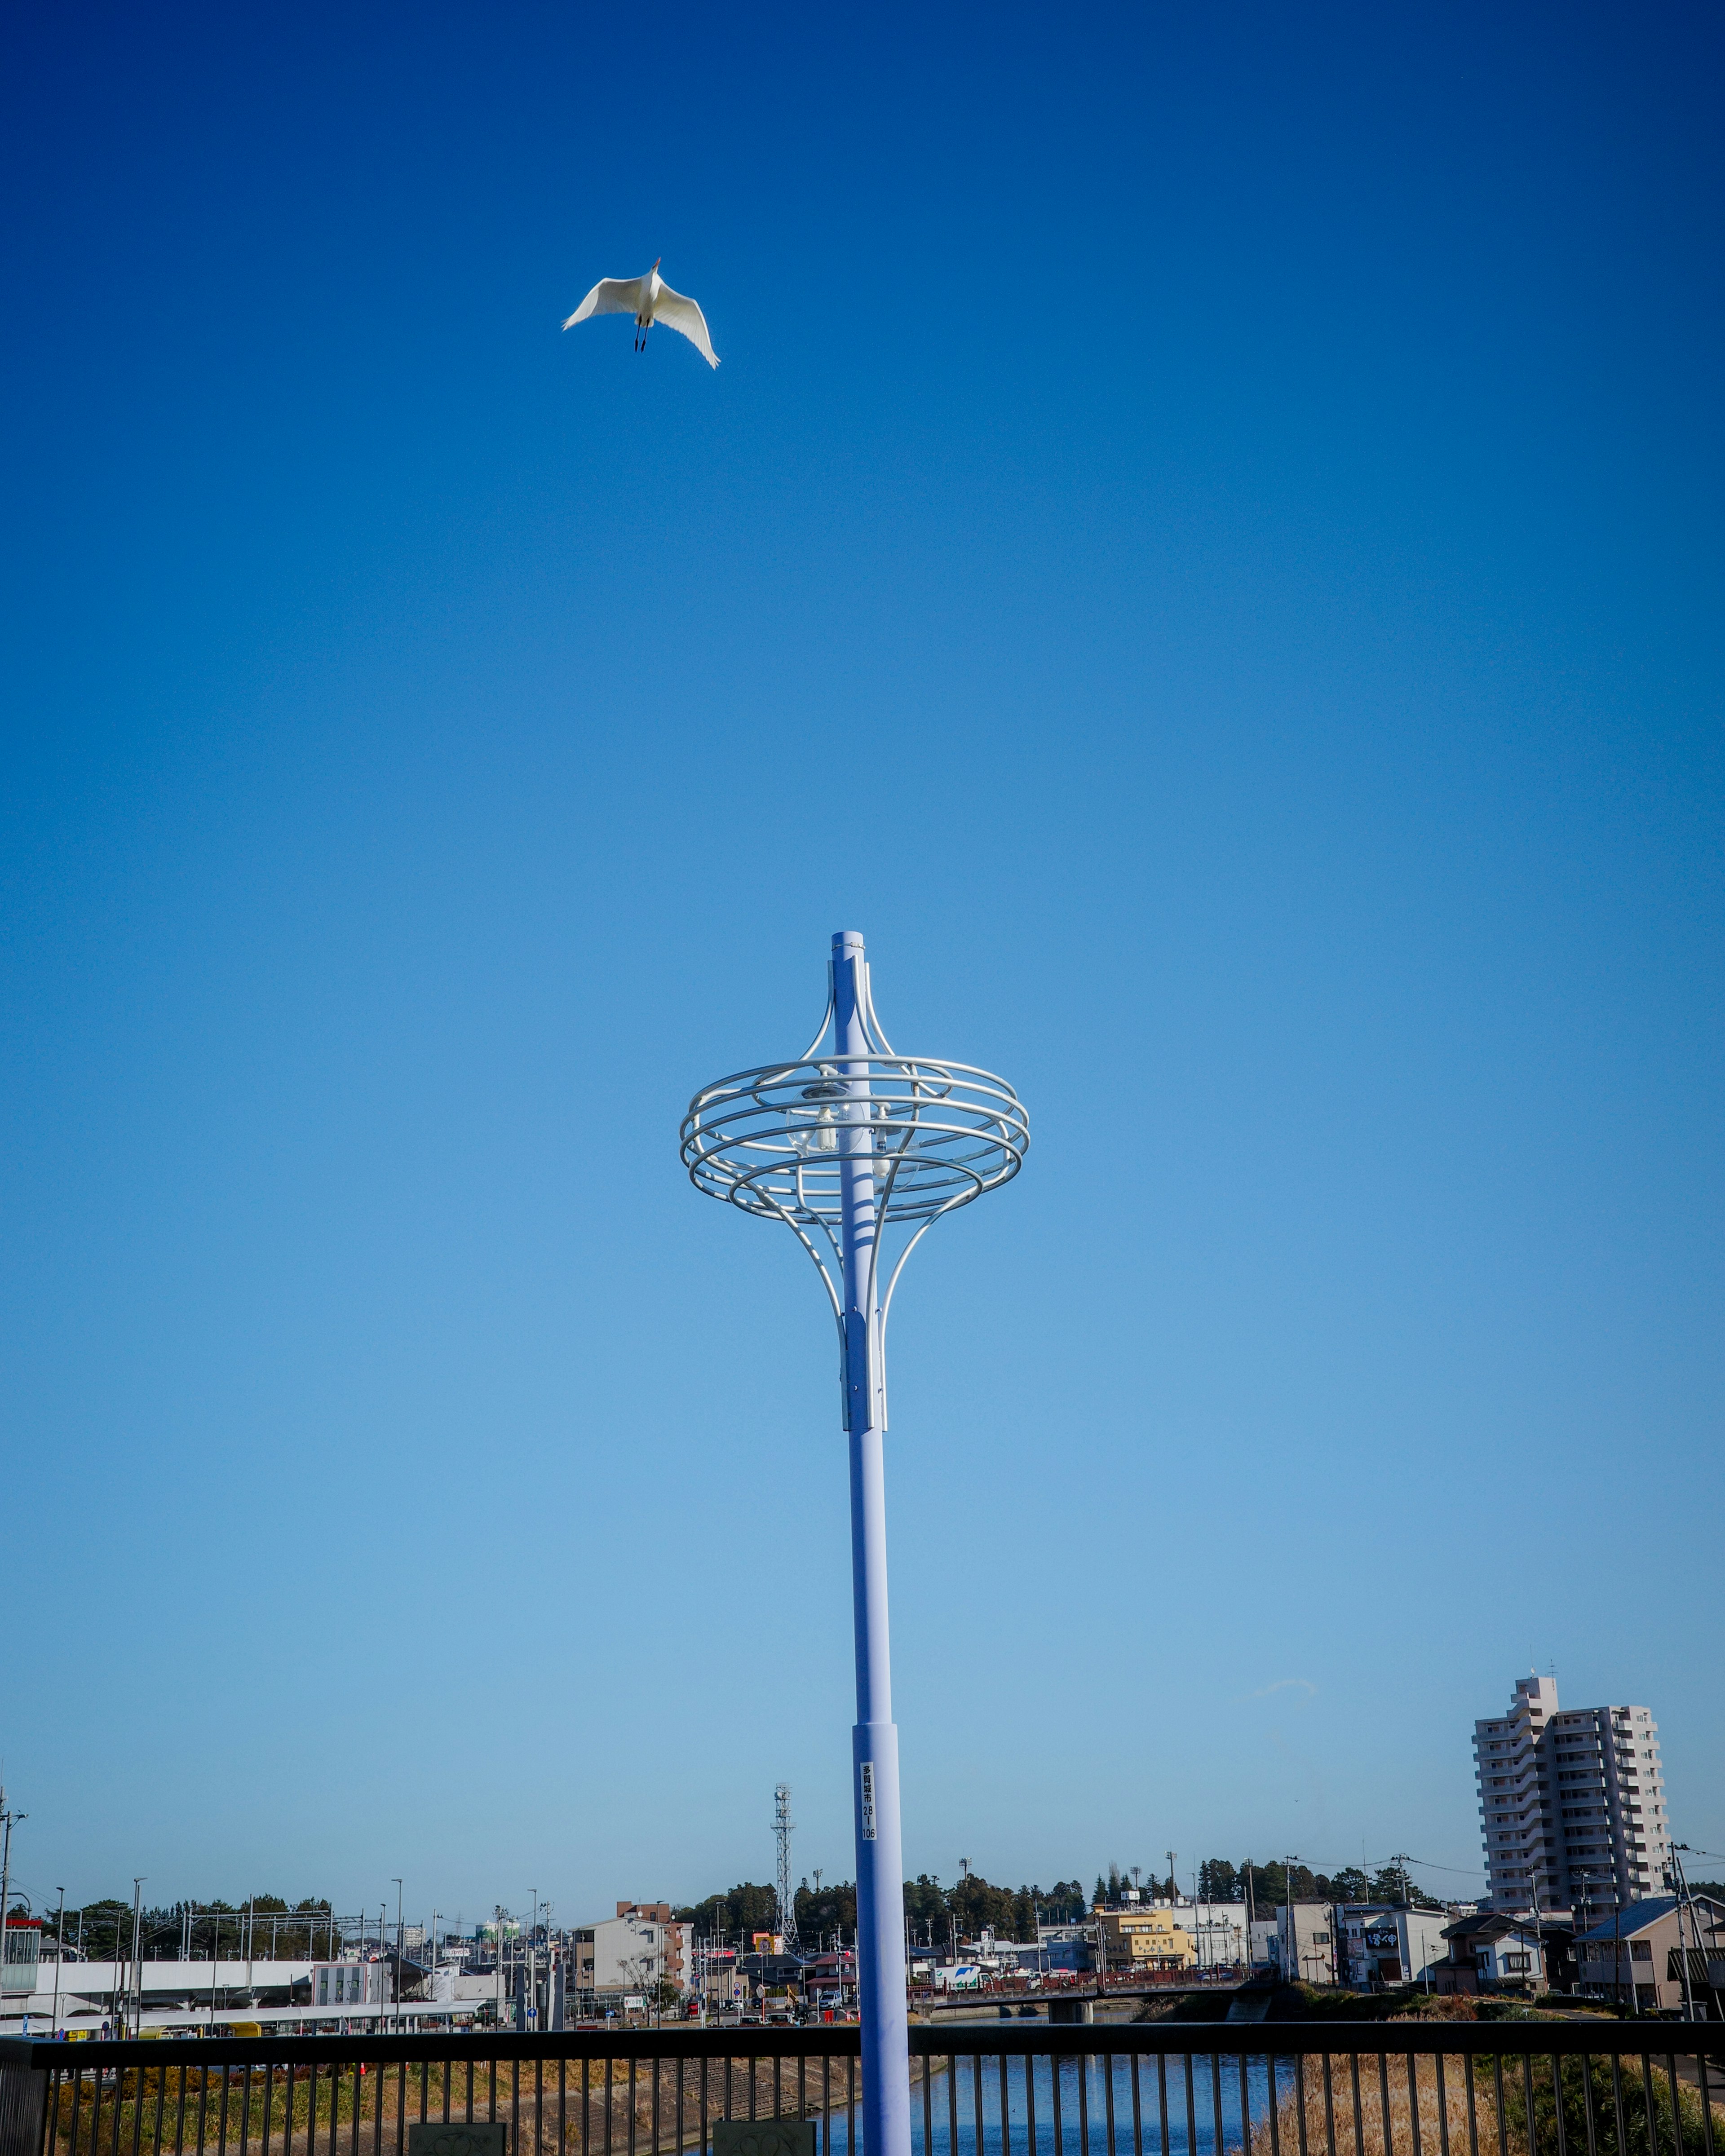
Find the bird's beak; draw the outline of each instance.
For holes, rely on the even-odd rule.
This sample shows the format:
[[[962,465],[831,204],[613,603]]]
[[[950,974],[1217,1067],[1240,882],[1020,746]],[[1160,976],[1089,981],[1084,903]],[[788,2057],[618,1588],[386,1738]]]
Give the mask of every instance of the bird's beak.
[[[657,258],[653,266],[655,272],[660,267],[663,258]]]

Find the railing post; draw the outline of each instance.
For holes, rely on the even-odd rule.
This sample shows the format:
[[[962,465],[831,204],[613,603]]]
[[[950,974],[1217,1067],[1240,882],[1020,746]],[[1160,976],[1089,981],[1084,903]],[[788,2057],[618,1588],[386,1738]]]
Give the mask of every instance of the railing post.
[[[48,2071],[22,2061],[0,2063],[0,2156],[41,2156],[47,2115]],[[15,2048],[23,2052],[28,2048],[21,2044]]]

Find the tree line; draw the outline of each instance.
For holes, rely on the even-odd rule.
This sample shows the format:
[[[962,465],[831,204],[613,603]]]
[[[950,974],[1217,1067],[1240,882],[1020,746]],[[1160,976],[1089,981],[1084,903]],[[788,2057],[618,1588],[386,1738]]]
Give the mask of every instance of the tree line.
[[[1088,1913],[1088,1903],[1081,1880],[1057,1881],[1046,1891],[1035,1883],[1013,1888],[992,1884],[977,1872],[968,1872],[948,1887],[937,1876],[924,1874],[904,1883],[905,1907],[911,1943],[946,1949],[958,1938],[973,1938],[988,1928],[1000,1938],[1034,1942],[1038,1923],[1076,1922]],[[780,1919],[775,1888],[746,1881],[677,1910],[677,1917],[691,1924],[698,1938],[746,1944],[754,1933],[776,1933]],[[811,1887],[806,1877],[793,1895],[793,1912],[799,1942],[806,1951],[824,1941],[854,1944],[857,1925],[856,1892],[854,1881]]]
[[[1290,1866],[1277,1859],[1261,1862],[1247,1858],[1237,1865],[1220,1858],[1207,1860],[1199,1866],[1198,1890],[1199,1899],[1239,1902],[1247,1899],[1248,1886],[1255,1910],[1266,1916],[1291,1897],[1293,1901],[1358,1903],[1405,1903],[1414,1907],[1438,1908],[1443,1905],[1414,1882],[1405,1864],[1394,1860],[1371,1873],[1358,1866],[1344,1867],[1330,1876],[1296,1861]]]

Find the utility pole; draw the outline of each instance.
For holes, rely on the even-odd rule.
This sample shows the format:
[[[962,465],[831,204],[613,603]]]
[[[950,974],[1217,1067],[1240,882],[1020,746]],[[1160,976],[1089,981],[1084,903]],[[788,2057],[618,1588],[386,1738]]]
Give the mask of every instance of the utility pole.
[[[1285,1857],[1285,1892],[1288,1930],[1288,1958],[1298,1970],[1298,1954],[1293,1897],[1293,1870],[1297,1859],[1291,1854]],[[1286,1964],[1286,1961],[1283,1965],[1285,1981]]]
[[[403,1988],[402,1972],[404,1938],[402,1905],[403,1881],[400,1877],[393,1877],[392,1881],[398,1887],[398,1910],[397,1949],[395,1960],[394,2001],[396,2010],[394,2018],[398,2033],[400,2022],[400,1999]]]
[[[144,1876],[136,1876],[134,1879],[134,1919],[131,1957],[131,1988],[135,2004],[133,2014],[134,2033],[141,2032],[141,1974],[140,1963],[141,1936],[141,1890]]]
[[[15,1813],[7,1807],[3,1785],[0,1785],[0,1821],[3,1821],[3,1855],[0,1855],[0,1963],[10,1962],[9,1931],[10,1899],[9,1880],[9,1858],[12,1829],[15,1820],[23,1821],[28,1815]]]
[[[58,1887],[59,1900],[56,1919],[56,1952],[53,2007],[51,2019],[51,2035],[58,2037],[58,2019],[61,1964],[64,1954],[64,1888],[63,1885]]]
[[[1686,2021],[1697,2020],[1691,1984],[1689,1952],[1684,1942],[1683,1919],[1685,1907],[1687,1902],[1698,1949],[1700,1945],[1699,1923],[1689,1899],[1686,1877],[1677,1851],[1688,1845],[1672,1844],[1671,1866],[1676,1892],[1677,1943],[1679,1964],[1682,1976],[1683,2015]]]

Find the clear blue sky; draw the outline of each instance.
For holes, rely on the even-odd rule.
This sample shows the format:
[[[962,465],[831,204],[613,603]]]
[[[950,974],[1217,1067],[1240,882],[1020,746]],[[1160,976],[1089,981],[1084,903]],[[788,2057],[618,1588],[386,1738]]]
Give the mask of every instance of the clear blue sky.
[[[1662,1722],[1676,1834],[1724,1851],[1722,1597],[1722,29],[1714,9],[475,9],[39,10],[16,26],[6,94],[3,1399],[8,1569],[0,1741],[28,1890],[329,1893],[450,1912],[549,1896],[562,1915],[768,1876],[772,1784],[793,1784],[798,1870],[849,1876],[849,1554],[830,1326],[790,1239],[696,1199],[676,1163],[677,1118],[697,1082],[803,1045],[834,927],[862,929],[894,1040],[1004,1071],[1030,1104],[1035,1145],[1019,1183],[929,1239],[896,1314],[890,1502],[908,1864],[1018,1881],[1286,1849],[1327,1866],[1408,1849],[1465,1888],[1478,1861],[1468,1734],[1533,1662],[1575,1703],[1647,1702]],[[625,321],[557,330],[593,280],[654,259],[707,308],[721,369],[664,331],[637,360]]]

